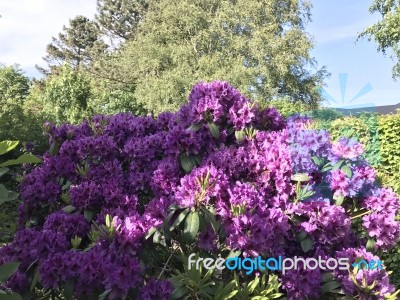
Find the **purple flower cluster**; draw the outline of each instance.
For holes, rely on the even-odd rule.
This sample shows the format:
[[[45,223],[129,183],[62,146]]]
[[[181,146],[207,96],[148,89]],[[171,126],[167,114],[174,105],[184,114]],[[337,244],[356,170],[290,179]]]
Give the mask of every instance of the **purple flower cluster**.
[[[353,230],[348,202],[353,199],[358,209],[367,211],[362,220],[365,232],[376,241],[376,249],[387,249],[400,239],[400,229],[395,217],[399,210],[398,198],[391,191],[376,187],[374,171],[361,156],[363,149],[358,143],[344,139],[332,143],[328,132],[311,129],[312,119],[297,115],[285,121],[274,108],[261,109],[225,82],[197,83],[189,97],[189,103],[175,113],[167,112],[156,117],[138,117],[125,113],[109,116],[97,116],[79,125],[46,126],[55,150],[44,155],[43,163],[26,176],[21,186],[22,204],[19,209],[19,230],[13,242],[0,249],[0,264],[20,260],[21,266],[5,285],[19,292],[28,292],[32,266],[39,269],[41,286],[51,289],[61,288],[73,280],[74,294],[83,299],[108,291],[109,299],[150,299],[168,299],[174,289],[169,280],[174,273],[167,267],[161,274],[166,263],[141,267],[141,262],[148,249],[157,247],[157,238],[145,238],[150,231],[163,235],[165,220],[175,221],[169,211],[175,206],[182,211],[199,213],[202,219],[195,239],[183,248],[204,251],[216,257],[223,249],[238,250],[245,256],[332,256],[351,247],[360,247],[365,242]],[[321,274],[317,271],[298,271],[281,276],[282,287],[289,299],[303,299],[320,296]],[[378,275],[364,274],[379,281],[376,291],[392,291],[385,272]],[[338,273],[348,295],[356,293],[356,285]],[[293,179],[296,173],[306,173],[308,180],[298,183]],[[211,212],[219,229],[209,220],[204,222],[204,210]],[[306,238],[313,243],[306,251],[299,241]],[[334,203],[338,197],[343,197],[343,205]],[[176,244],[179,238],[176,227],[173,233]]]
[[[342,283],[342,288],[346,293],[347,295],[362,299],[371,299],[372,295],[374,295],[373,299],[385,299],[384,294],[393,293],[395,289],[390,283],[388,273],[383,270],[373,270],[360,268],[355,274],[353,271],[344,270],[340,271],[334,271],[335,278]],[[336,256],[338,259],[343,258],[348,258],[350,262],[355,262],[359,260],[372,261],[378,262],[379,258],[361,247],[359,248],[348,248],[337,252]],[[373,286],[373,288],[368,291],[364,285]]]

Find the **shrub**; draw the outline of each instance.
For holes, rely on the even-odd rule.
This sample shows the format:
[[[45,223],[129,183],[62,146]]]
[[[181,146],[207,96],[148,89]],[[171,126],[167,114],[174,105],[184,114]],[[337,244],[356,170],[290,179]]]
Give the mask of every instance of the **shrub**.
[[[205,299],[266,299],[286,297],[290,299],[352,297],[385,299],[395,299],[396,294],[385,270],[347,269],[308,269],[250,272],[246,269],[207,270],[205,264],[196,269],[188,263],[194,258],[220,258],[246,259],[260,255],[264,257],[300,257],[316,259],[341,258],[351,263],[364,259],[379,261],[378,254],[389,249],[399,241],[400,227],[395,217],[399,209],[399,202],[394,192],[376,185],[374,170],[362,156],[364,146],[346,137],[332,143],[327,131],[310,129],[311,119],[295,115],[286,122],[274,108],[260,109],[228,84],[221,82],[196,84],[189,97],[189,102],[176,113],[161,113],[156,119],[123,113],[112,116],[97,116],[79,125],[47,126],[53,143],[42,164],[25,177],[21,187],[22,204],[19,209],[19,229],[13,242],[0,249],[0,263],[19,262],[18,269],[2,286],[32,298],[63,294],[65,298],[92,299]]]

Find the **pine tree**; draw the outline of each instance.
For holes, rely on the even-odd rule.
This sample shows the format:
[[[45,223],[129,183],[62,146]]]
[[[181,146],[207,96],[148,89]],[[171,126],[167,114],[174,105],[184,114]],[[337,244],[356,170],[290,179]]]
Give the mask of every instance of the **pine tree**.
[[[48,64],[51,69],[66,63],[70,64],[75,69],[79,69],[82,65],[86,65],[91,62],[93,56],[102,53],[106,50],[107,46],[100,36],[100,29],[96,22],[90,20],[83,16],[78,16],[70,20],[69,27],[63,26],[63,32],[59,33],[58,38],[53,37],[52,42],[47,47],[47,55],[43,58]]]
[[[107,36],[111,38],[116,37],[125,40],[132,38],[137,26],[143,19],[148,7],[147,0],[97,0],[97,7],[98,13],[96,17],[97,22],[101,25]]]

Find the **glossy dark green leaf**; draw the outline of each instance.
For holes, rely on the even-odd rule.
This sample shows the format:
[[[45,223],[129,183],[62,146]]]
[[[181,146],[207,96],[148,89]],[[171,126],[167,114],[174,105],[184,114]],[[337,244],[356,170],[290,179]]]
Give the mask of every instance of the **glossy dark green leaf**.
[[[14,149],[19,143],[19,141],[1,141],[0,144],[0,155],[2,155]]]
[[[108,289],[110,290],[107,290],[100,295],[99,296],[98,300],[105,300],[108,295],[109,295],[112,290],[113,289]]]
[[[41,162],[41,160],[35,156],[31,154],[22,154],[22,155],[17,158],[18,159],[9,160],[1,164],[0,163],[0,167],[4,167],[14,165],[16,165],[28,163],[37,163]]]
[[[366,244],[366,250],[369,251],[370,251],[370,252],[375,250],[375,240],[373,238],[369,238]]]
[[[84,215],[87,220],[87,221],[91,222],[93,219],[95,214],[93,210],[85,209],[84,211]]]
[[[188,156],[184,153],[180,155],[180,162],[182,167],[186,173],[190,172],[194,167],[196,164],[196,160],[194,157],[190,156]]]
[[[17,271],[20,264],[20,262],[8,262],[10,263],[6,263],[0,266],[0,281],[1,283],[5,283],[9,278],[12,275]]]
[[[66,281],[64,288],[64,294],[65,300],[73,300],[74,282],[74,280],[72,279],[70,279]]]
[[[189,212],[189,208],[186,208],[181,212],[175,220],[170,227],[170,231],[172,231],[180,225],[186,217]]]
[[[215,139],[219,139],[220,135],[220,131],[217,125],[216,124],[212,122],[207,124],[209,128],[211,133]]]
[[[188,213],[190,214],[186,217],[184,228],[184,232],[183,232],[185,240],[190,241],[194,240],[197,235],[199,228],[200,221],[198,212],[195,211],[195,212]]]
[[[1,167],[3,168],[0,168],[0,177],[7,173],[9,170],[9,169],[5,167]]]
[[[203,124],[201,123],[198,123],[191,125],[188,129],[193,131],[196,132],[201,128]]]
[[[331,282],[327,282],[322,285],[322,294],[330,293],[331,292],[336,289],[341,287],[341,283],[337,281],[329,281]]]
[[[301,243],[301,247],[302,249],[305,253],[311,250],[314,244],[313,240],[309,237],[308,237],[304,239],[299,243]]]

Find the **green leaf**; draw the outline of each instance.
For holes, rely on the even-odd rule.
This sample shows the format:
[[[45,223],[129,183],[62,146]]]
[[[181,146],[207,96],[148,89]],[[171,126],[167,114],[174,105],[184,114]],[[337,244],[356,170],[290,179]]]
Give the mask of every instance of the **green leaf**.
[[[0,184],[0,199],[7,199],[8,197],[8,192],[9,192],[4,185]]]
[[[22,298],[19,294],[12,292],[10,293],[0,293],[0,299],[3,300],[22,300]],[[0,292],[2,292],[1,289]]]
[[[226,258],[227,261],[229,258],[234,258],[232,257],[238,256],[242,253],[241,252],[240,250],[233,251],[235,250],[231,250],[227,257]]]
[[[19,141],[12,141],[6,140],[8,141],[4,141],[0,142],[0,155],[2,155],[14,149],[19,143]]]
[[[345,173],[347,177],[351,178],[352,176],[352,172],[351,168],[347,165],[343,165],[341,168],[341,170]]]
[[[328,171],[332,169],[332,167],[331,163],[327,163],[326,166],[325,164],[321,170],[323,172],[324,172]]]
[[[375,240],[373,238],[369,238],[366,244],[366,250],[372,252],[370,251],[374,251],[375,247]]]
[[[235,131],[235,136],[238,143],[239,141],[239,143],[243,141],[245,138],[245,132],[242,130],[238,131]]]
[[[14,191],[10,191],[5,188],[4,185],[0,184],[0,204],[10,201],[12,201],[18,198],[19,195],[20,194]]]
[[[170,297],[172,298],[170,299],[182,299],[183,297],[184,296],[189,293],[188,289],[187,288],[183,286],[178,286],[180,287],[175,288],[173,292]]]
[[[321,166],[324,161],[323,158],[315,156],[313,156],[312,159],[314,163],[318,166]]]
[[[296,235],[296,239],[299,243],[300,242],[306,238],[308,236],[306,232],[303,231],[301,232],[300,233]]]
[[[91,222],[93,219],[95,214],[93,210],[85,209],[84,211],[84,215],[87,220],[87,221]]]
[[[335,196],[333,197],[337,206],[341,206],[343,203],[345,197],[342,195],[338,196]]]
[[[302,249],[305,253],[311,250],[313,246],[314,242],[313,241],[310,237],[308,237],[306,238],[299,243],[301,243],[301,247]]]
[[[190,212],[185,221],[184,231],[183,233],[185,240],[190,241],[194,240],[198,232],[199,228],[199,216],[198,212]]]
[[[183,153],[180,156],[180,160],[182,168],[184,169],[186,173],[190,172],[194,167],[196,164],[196,160],[194,157],[186,155],[187,154]]]
[[[220,136],[220,132],[218,126],[214,123],[212,122],[207,124],[209,128],[211,133],[215,139],[219,139]]]
[[[1,283],[5,283],[9,278],[12,275],[17,271],[20,264],[20,262],[10,262],[0,266],[0,281]]]
[[[39,279],[39,266],[37,266],[34,273],[34,276],[31,283],[30,290],[31,291],[33,291],[34,290]]]
[[[186,217],[189,212],[189,208],[187,208],[183,210],[178,216],[170,227],[170,231],[172,231],[180,225],[181,223]]]
[[[106,298],[110,293],[112,290],[113,289],[108,289],[110,290],[107,290],[100,295],[99,296],[98,300],[102,300],[106,299]]]
[[[344,162],[344,160],[340,160],[333,166],[332,170],[336,170],[340,168]]]
[[[203,124],[199,122],[199,123],[194,124],[189,127],[188,130],[192,130],[192,131],[196,132],[201,128]]]
[[[72,205],[67,205],[69,206],[65,206],[63,209],[63,211],[68,212],[66,213],[71,213],[75,211],[75,207]]]
[[[59,143],[56,141],[55,141],[50,145],[49,154],[53,156],[54,156],[58,153],[59,147]]]
[[[253,292],[259,283],[260,279],[259,277],[256,277],[253,281],[249,283],[248,290],[250,293],[254,293]]]
[[[9,160],[1,164],[0,163],[0,167],[4,167],[6,166],[23,164],[28,163],[37,163],[41,162],[41,160],[35,156],[31,154],[22,154],[22,155],[17,158],[18,159]]]
[[[214,216],[207,208],[203,208],[202,211],[204,214],[205,220],[210,223],[215,233],[218,233],[220,226],[220,225],[217,221]]]
[[[160,243],[161,239],[161,235],[162,236],[160,231],[158,230],[157,229],[154,233],[153,238],[153,243]]]
[[[151,227],[148,231],[144,238],[145,239],[147,239],[153,235],[157,229],[156,227]]]
[[[310,179],[307,173],[299,173],[292,175],[291,180],[299,182],[306,182],[310,180]]]
[[[2,168],[0,168],[0,177],[7,173],[9,170],[8,168],[4,167]]]
[[[322,294],[324,294],[329,293],[338,288],[341,287],[341,283],[337,281],[329,281],[331,282],[327,282],[322,285]]]
[[[64,292],[65,300],[72,300],[73,298],[74,284],[74,280],[72,279],[70,279],[66,281],[64,288]]]

